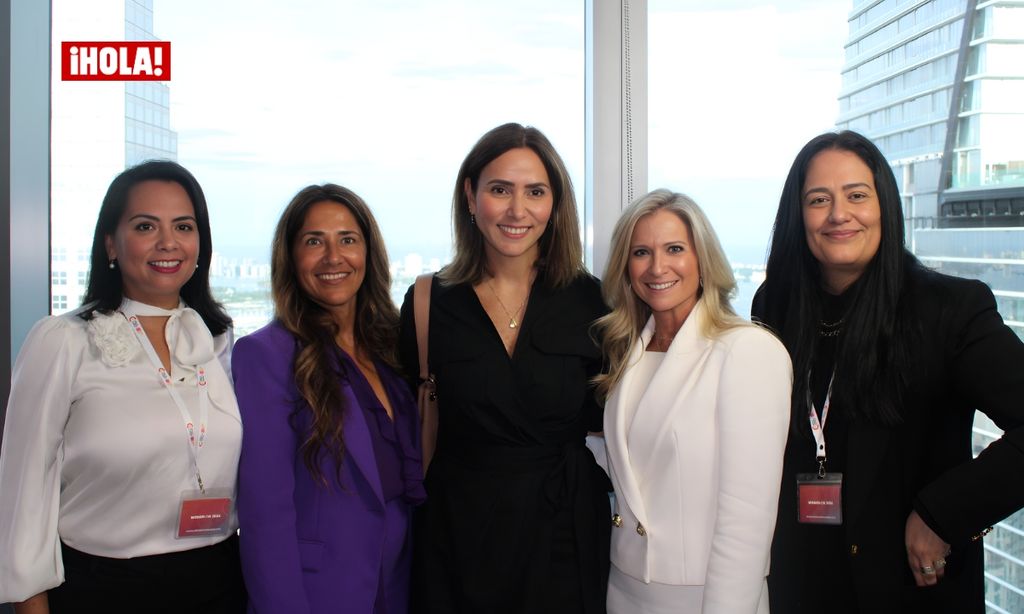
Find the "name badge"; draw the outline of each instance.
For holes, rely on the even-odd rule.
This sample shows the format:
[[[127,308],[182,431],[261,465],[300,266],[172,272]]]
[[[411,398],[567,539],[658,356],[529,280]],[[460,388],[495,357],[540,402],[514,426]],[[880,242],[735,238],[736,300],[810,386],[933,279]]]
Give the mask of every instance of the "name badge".
[[[797,504],[798,522],[806,524],[842,525],[842,473],[825,473],[823,477],[816,473],[802,473],[797,475]]]
[[[175,537],[179,538],[205,537],[220,535],[227,535],[232,515],[232,499],[230,492],[208,489],[205,494],[198,491],[187,491],[182,493]]]

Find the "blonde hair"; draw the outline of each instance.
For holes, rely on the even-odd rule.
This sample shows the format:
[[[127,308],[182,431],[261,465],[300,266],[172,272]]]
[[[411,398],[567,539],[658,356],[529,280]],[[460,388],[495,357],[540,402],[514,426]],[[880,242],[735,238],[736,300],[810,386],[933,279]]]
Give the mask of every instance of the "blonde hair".
[[[606,398],[628,367],[627,360],[651,314],[651,309],[631,290],[628,268],[633,231],[640,219],[657,211],[664,210],[676,214],[690,230],[703,284],[697,295],[703,303],[706,314],[701,334],[707,337],[714,337],[734,327],[751,325],[736,314],[730,302],[736,291],[736,282],[729,262],[709,221],[698,205],[687,196],[664,189],[656,189],[634,201],[620,216],[613,233],[609,257],[602,283],[602,295],[611,312],[594,322],[609,366],[609,371],[594,378],[599,397]]]

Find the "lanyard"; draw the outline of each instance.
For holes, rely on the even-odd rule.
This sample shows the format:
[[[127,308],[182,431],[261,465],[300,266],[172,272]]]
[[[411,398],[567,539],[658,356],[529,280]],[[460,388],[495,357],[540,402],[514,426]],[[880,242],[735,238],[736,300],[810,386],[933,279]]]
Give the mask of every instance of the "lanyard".
[[[139,341],[157,372],[161,382],[171,397],[179,411],[183,420],[188,440],[188,448],[194,472],[200,491],[205,495],[205,489],[199,468],[198,461],[199,454],[204,445],[207,431],[207,424],[209,412],[209,395],[205,370],[202,366],[197,365],[197,386],[199,394],[200,415],[199,420],[199,435],[197,440],[195,433],[195,427],[182,398],[174,386],[170,375],[162,364],[136,315],[132,313],[124,313]]]
[[[824,431],[830,406],[831,396],[834,379],[834,370],[830,378],[825,400],[822,408],[820,421],[811,396],[810,385],[810,373],[808,376],[808,387],[807,400],[809,408],[809,418],[811,431],[815,441],[816,458],[819,464],[818,476],[823,478],[825,474],[826,449]]]

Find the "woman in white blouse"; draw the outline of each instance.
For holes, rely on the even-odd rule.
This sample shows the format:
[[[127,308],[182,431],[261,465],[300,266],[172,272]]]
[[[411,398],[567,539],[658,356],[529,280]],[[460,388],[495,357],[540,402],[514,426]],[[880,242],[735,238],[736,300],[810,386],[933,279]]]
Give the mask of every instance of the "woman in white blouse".
[[[615,489],[608,609],[611,614],[767,614],[766,577],[788,426],[791,367],[786,349],[772,334],[739,318],[729,304],[737,283],[705,214],[687,196],[657,189],[626,208],[614,231],[609,262],[603,281],[603,294],[612,312],[598,321],[610,372],[598,378],[598,392],[606,397],[604,429],[611,478]]]
[[[233,503],[241,436],[238,408],[229,378],[230,318],[211,296],[208,278],[212,248],[206,200],[194,176],[176,163],[156,160],[126,170],[113,180],[102,204],[92,246],[90,279],[82,307],[74,313],[40,320],[28,335],[14,367],[0,462],[0,602],[15,601],[15,612],[236,612],[244,608]]]

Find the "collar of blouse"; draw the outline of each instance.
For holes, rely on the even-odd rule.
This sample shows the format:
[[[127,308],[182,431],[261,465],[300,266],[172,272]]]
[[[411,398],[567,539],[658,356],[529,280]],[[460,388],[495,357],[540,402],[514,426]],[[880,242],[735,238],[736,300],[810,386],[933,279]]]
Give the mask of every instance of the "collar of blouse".
[[[108,314],[96,312],[87,325],[91,341],[99,351],[101,359],[108,367],[121,367],[128,363],[143,350],[124,314],[133,314],[139,316],[168,316],[165,333],[174,363],[186,367],[204,364],[215,358],[213,337],[199,314],[181,302],[177,308],[168,310],[124,298],[118,311]]]

